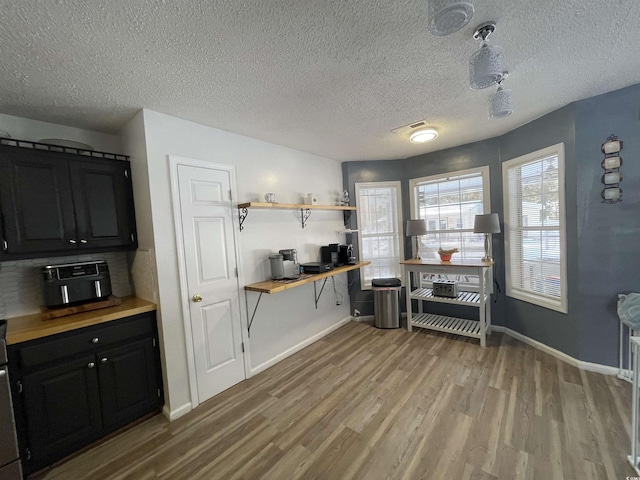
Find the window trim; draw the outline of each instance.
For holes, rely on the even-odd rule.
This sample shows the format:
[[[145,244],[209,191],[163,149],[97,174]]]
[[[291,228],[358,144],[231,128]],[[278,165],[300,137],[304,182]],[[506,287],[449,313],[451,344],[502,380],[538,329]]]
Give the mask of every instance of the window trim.
[[[560,143],[502,162],[502,172],[504,216],[505,266],[506,296],[566,314],[568,313],[568,300],[567,295],[568,289],[567,266],[566,227],[566,200],[565,177],[565,152],[564,143]],[[560,258],[560,298],[556,300],[550,296],[515,288],[512,281],[511,234],[512,230],[510,223],[509,170],[515,167],[554,155],[558,157],[558,166],[559,236]]]
[[[402,195],[402,181],[383,181],[381,182],[355,182],[355,197],[356,207],[358,207],[361,188],[396,187],[397,197],[398,241],[399,251],[398,254],[401,261],[404,256],[404,242],[403,237],[404,233],[403,226]],[[363,258],[363,251],[362,240],[363,236],[362,227],[362,222],[360,208],[356,208],[356,214],[358,229],[358,248],[360,260],[367,260]],[[365,268],[359,269],[360,277],[360,290],[371,290],[371,285],[366,285],[365,278]],[[399,274],[402,285],[404,284],[403,274]]]
[[[418,207],[415,192],[416,186],[421,183],[426,182],[440,181],[444,179],[478,173],[480,173],[483,189],[483,207],[484,213],[491,213],[491,196],[490,167],[487,165],[461,170],[451,171],[443,173],[416,178],[409,180],[409,189],[411,216],[412,219],[418,219]],[[477,285],[470,283],[458,282],[460,287],[466,291],[477,291]],[[493,269],[491,269],[489,280],[487,286],[489,292],[493,294]],[[411,241],[412,256],[415,256],[415,242]],[[454,230],[442,230],[438,229],[431,233],[440,233]],[[492,256],[492,250],[488,253]],[[491,242],[491,250],[492,248],[493,242]],[[473,229],[464,229],[468,231]],[[460,229],[454,231],[460,231]]]

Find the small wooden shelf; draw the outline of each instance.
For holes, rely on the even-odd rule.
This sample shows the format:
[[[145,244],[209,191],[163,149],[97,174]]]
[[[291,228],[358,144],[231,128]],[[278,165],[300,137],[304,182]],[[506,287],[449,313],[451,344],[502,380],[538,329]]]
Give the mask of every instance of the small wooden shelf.
[[[244,229],[243,225],[248,213],[249,208],[266,209],[277,209],[300,210],[300,219],[302,228],[305,228],[307,220],[311,214],[311,210],[326,210],[343,211],[345,216],[345,224],[346,222],[346,216],[357,209],[355,206],[325,205],[294,204],[270,202],[248,202],[239,204],[238,204],[240,232]]]
[[[318,302],[326,284],[327,279],[339,274],[359,269],[371,263],[370,261],[361,261],[356,264],[337,267],[330,271],[317,274],[302,274],[299,279],[289,280],[269,280],[247,285],[243,288],[247,291],[251,291],[259,293],[258,299],[256,303],[248,323],[248,333],[250,334],[252,325],[261,299],[263,294],[272,294],[280,292],[307,284],[313,283],[315,306],[317,310]],[[320,293],[317,295],[316,285],[316,281],[324,279]],[[249,308],[247,302],[247,310]]]
[[[426,300],[432,302],[454,304],[459,305],[478,306],[480,303],[480,294],[476,292],[472,292],[464,291],[460,292],[456,298],[443,297],[439,296],[434,296],[432,288],[419,288],[411,291],[411,298],[419,300]],[[485,294],[485,301],[488,301],[489,295]]]
[[[277,203],[277,202],[272,203],[264,202],[250,202],[246,203],[238,204],[238,209],[247,208],[260,208],[283,209],[303,209],[332,210],[356,210],[356,206],[318,205],[296,204]]]
[[[307,284],[342,273],[362,268],[372,262],[369,261],[361,261],[356,264],[337,267],[330,271],[317,274],[302,274],[300,278],[295,280],[269,280],[247,285],[243,288],[248,291],[252,291],[262,293],[272,294]]]
[[[482,338],[480,323],[476,321],[454,317],[426,313],[422,313],[413,316],[411,322],[413,326],[449,333],[457,334],[475,338]]]

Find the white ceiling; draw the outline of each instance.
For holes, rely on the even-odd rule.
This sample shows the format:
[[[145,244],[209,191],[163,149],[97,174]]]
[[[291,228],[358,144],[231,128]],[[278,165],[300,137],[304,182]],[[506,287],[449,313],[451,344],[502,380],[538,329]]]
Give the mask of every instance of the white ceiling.
[[[341,161],[403,158],[499,135],[573,101],[640,82],[640,0],[475,0],[476,16],[464,29],[446,37],[434,37],[427,32],[426,0],[108,0],[1,0],[0,31],[0,112],[40,120],[115,134],[142,107]],[[493,89],[474,91],[468,87],[468,58],[480,46],[471,36],[477,24],[494,19],[498,27],[489,42],[503,47],[509,76],[504,86],[513,89],[515,114],[500,120],[487,120],[487,100]],[[430,144],[414,145],[390,130],[423,119],[440,131],[440,137]]]

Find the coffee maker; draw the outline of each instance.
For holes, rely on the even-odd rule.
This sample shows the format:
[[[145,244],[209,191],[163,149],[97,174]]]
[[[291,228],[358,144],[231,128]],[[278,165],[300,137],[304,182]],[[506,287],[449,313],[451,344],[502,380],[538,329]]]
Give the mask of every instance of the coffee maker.
[[[283,249],[277,254],[269,255],[271,270],[271,278],[275,280],[284,279],[297,279],[300,275],[300,268],[297,257],[297,249]]]
[[[339,261],[344,264],[349,265],[353,265],[357,263],[357,259],[354,255],[353,250],[353,244],[347,244],[345,245],[339,245]]]
[[[324,263],[330,263],[337,267],[345,265],[340,260],[340,245],[336,243],[334,244],[330,244],[327,246],[321,246],[321,261]]]

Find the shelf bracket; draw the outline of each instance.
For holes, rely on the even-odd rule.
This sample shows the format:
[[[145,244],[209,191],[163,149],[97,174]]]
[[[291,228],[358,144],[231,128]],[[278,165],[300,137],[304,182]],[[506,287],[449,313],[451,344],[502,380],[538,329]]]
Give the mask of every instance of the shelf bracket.
[[[314,281],[313,286],[314,284],[314,294],[315,304],[315,308],[318,309],[318,303],[321,296],[323,292],[323,290],[329,277],[325,277],[319,294],[317,294],[316,285],[317,282]]]
[[[303,230],[306,226],[306,223],[311,214],[311,210],[307,208],[302,208],[300,209],[301,215],[301,222]]]
[[[250,338],[250,331],[261,299],[264,292],[260,292],[259,295],[258,299],[255,306],[249,322],[248,325],[248,335]],[[249,310],[248,307],[248,296],[246,296],[247,307],[247,311]]]
[[[243,224],[248,214],[248,208],[246,207],[239,208],[241,207],[238,208],[239,214],[239,226],[241,232],[244,229]]]

